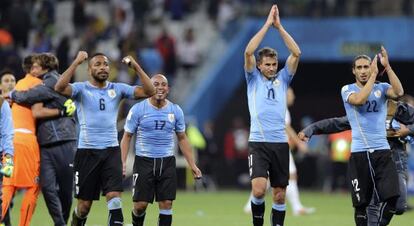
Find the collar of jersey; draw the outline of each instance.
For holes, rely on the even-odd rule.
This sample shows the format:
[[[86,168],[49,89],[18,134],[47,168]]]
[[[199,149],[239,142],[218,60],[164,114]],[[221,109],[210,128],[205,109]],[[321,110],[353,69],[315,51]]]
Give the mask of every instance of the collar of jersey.
[[[87,84],[88,85],[94,88],[99,89],[105,89],[109,86],[109,82],[107,81],[106,80],[106,85],[104,87],[100,88],[94,85],[88,80],[87,82],[86,80]]]
[[[170,102],[167,98],[166,100],[167,104],[160,108],[159,108],[155,106],[150,102],[150,98],[147,98],[148,104],[153,108],[158,110],[165,109],[170,103]]]

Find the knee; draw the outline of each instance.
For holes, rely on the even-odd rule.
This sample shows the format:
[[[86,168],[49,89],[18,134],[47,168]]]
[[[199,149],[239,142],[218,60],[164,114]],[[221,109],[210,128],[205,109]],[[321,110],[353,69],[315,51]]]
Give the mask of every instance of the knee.
[[[92,206],[87,203],[79,203],[77,206],[77,213],[78,217],[82,218],[86,218],[90,210],[91,207]]]
[[[167,200],[163,201],[160,201],[159,204],[159,209],[172,209],[172,200]]]
[[[134,202],[134,213],[137,215],[141,215],[145,212],[148,205],[148,203],[144,202]]]
[[[266,191],[266,187],[261,187],[255,186],[257,187],[253,187],[252,190],[252,195],[257,198],[263,198],[265,195]]]
[[[281,188],[279,189],[274,189],[273,192],[273,202],[280,204],[281,204],[285,203],[285,196],[286,192],[285,189],[281,189]]]

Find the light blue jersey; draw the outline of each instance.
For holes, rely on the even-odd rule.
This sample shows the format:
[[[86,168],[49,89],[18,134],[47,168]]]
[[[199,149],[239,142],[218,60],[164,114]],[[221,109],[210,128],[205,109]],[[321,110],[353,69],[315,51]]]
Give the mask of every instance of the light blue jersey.
[[[151,104],[149,98],[143,101],[134,105],[129,112],[126,123],[124,128],[126,132],[135,133],[136,135],[135,151],[137,156],[157,158],[173,156],[175,147],[174,138],[176,132],[185,132],[185,124],[183,110],[177,105],[167,100],[167,105],[160,109],[157,108]]]
[[[130,98],[134,97],[134,87],[121,83],[114,83],[108,82],[104,88],[99,88],[92,85],[88,80],[84,82],[78,82],[71,84],[72,88],[72,98],[74,99],[77,109],[77,114],[80,127],[79,141],[78,148],[97,149],[105,149],[105,148],[118,146],[117,128],[116,130],[118,109],[120,101],[124,98]]]
[[[11,110],[9,105],[7,101],[3,101],[1,108],[0,125],[0,130],[1,152],[5,152],[2,154],[7,154],[14,155],[14,148],[13,144],[14,130],[13,126]]]
[[[280,70],[274,79],[269,80],[263,76],[256,67],[252,72],[245,72],[245,76],[247,81],[247,89],[248,103],[251,123],[250,128],[250,134],[249,141],[254,142],[273,142],[271,143],[287,142],[287,136],[285,130],[285,118],[287,106],[286,103],[286,95],[288,87],[293,77],[288,71],[287,65],[284,68]]]
[[[349,96],[353,93],[359,92],[360,88],[355,83],[347,85],[342,88],[341,93],[345,108],[347,117],[350,123],[352,130],[352,139],[351,152],[359,152],[386,149],[391,149],[386,138],[386,126],[387,100],[386,93],[390,85],[387,83],[375,83],[373,88],[365,104],[360,106],[351,105],[348,101]]]

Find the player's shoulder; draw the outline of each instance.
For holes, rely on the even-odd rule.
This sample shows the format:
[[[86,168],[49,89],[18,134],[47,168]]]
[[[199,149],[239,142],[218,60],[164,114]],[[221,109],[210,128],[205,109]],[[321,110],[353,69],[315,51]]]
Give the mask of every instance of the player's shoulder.
[[[341,89],[341,93],[352,91],[356,90],[355,89],[355,83],[351,83],[353,84],[348,84],[344,85]]]
[[[169,106],[175,110],[182,111],[181,107],[177,104],[168,100],[168,104],[171,105]]]

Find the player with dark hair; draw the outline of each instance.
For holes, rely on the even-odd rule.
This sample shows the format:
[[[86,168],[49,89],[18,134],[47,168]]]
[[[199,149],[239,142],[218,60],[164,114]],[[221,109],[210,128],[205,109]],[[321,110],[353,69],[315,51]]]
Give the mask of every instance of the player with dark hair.
[[[73,161],[76,148],[76,124],[75,120],[72,116],[76,109],[74,103],[69,99],[61,95],[54,90],[54,86],[59,78],[57,71],[59,63],[57,58],[53,54],[47,53],[42,53],[33,57],[33,62],[41,67],[42,71],[43,84],[34,87],[26,91],[14,91],[9,94],[9,98],[15,103],[31,105],[39,107],[43,109],[43,105],[47,110],[40,110],[34,115],[37,120],[37,137],[40,147],[40,182],[46,205],[53,220],[55,226],[66,226],[69,217],[72,202],[73,176]]]
[[[156,92],[150,79],[137,62],[130,56],[125,57],[122,62],[134,69],[143,85],[134,87],[126,84],[108,82],[109,70],[109,58],[101,53],[97,53],[89,59],[88,65],[89,81],[69,83],[77,67],[88,58],[88,54],[81,50],[71,65],[63,74],[55,85],[55,90],[67,96],[71,96],[76,104],[80,130],[78,147],[74,162],[75,184],[75,197],[79,200],[72,216],[72,225],[77,226],[84,225],[91,207],[93,200],[99,200],[100,191],[106,198],[109,212],[108,225],[123,225],[123,220],[121,196],[122,189],[122,164],[117,135],[116,124],[118,110],[120,101],[125,98],[142,98],[151,96]]]
[[[283,226],[286,211],[285,196],[286,188],[289,178],[289,147],[287,140],[285,120],[285,116],[287,107],[286,98],[286,93],[290,83],[296,71],[301,53],[300,49],[293,39],[286,31],[280,22],[279,13],[277,6],[273,5],[266,21],[264,25],[250,41],[247,46],[244,54],[245,60],[245,75],[247,83],[248,102],[251,121],[249,144],[249,166],[252,188],[252,202],[251,200],[253,223],[254,226],[259,226],[263,225],[264,213],[265,209],[264,198],[266,191],[267,178],[269,178],[272,189],[273,202],[271,216],[271,221],[273,226]],[[278,73],[278,59],[277,52],[273,49],[267,47],[259,50],[257,63],[254,53],[260,44],[268,30],[273,27],[277,29],[290,53],[285,65]]]
[[[171,226],[172,222],[172,204],[176,197],[177,181],[174,152],[175,143],[174,140],[174,133],[178,139],[178,144],[186,160],[190,167],[195,178],[201,178],[201,172],[195,163],[192,153],[192,148],[185,133],[185,122],[183,112],[179,106],[166,99],[169,92],[168,81],[165,76],[158,74],[151,78],[156,90],[155,95],[134,105],[129,112],[125,126],[125,131],[121,143],[123,170],[125,174],[126,161],[131,139],[134,133],[136,135],[135,150],[135,158],[133,172],[133,200],[134,204],[132,214],[132,224],[135,226],[142,226],[144,221],[148,204],[153,202],[154,196],[159,205],[159,215],[158,226]]]
[[[357,56],[354,60],[353,64],[352,71],[355,76],[356,82],[342,87],[341,92],[346,112],[347,117],[351,126],[352,132],[351,156],[349,162],[349,167],[350,183],[352,186],[352,200],[355,211],[354,219],[357,226],[367,225],[367,208],[374,194],[380,201],[385,203],[380,211],[380,220],[379,225],[388,225],[395,211],[396,203],[399,196],[398,176],[395,164],[392,160],[390,148],[386,138],[386,119],[387,107],[386,103],[388,98],[395,99],[402,96],[404,92],[401,83],[389,64],[387,52],[383,46],[380,53],[372,60],[366,55]],[[386,70],[390,83],[377,83],[376,80],[378,72],[377,61],[378,59]]]

